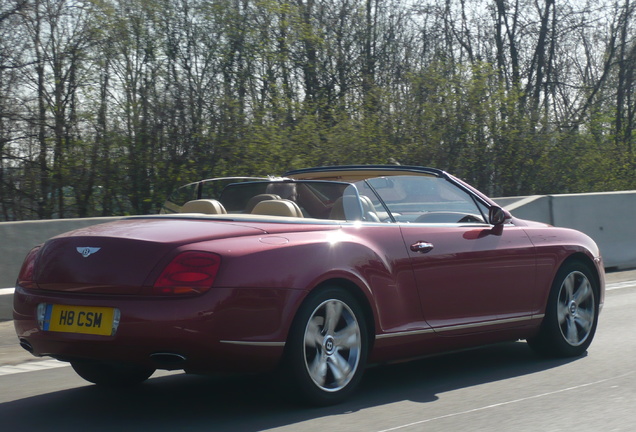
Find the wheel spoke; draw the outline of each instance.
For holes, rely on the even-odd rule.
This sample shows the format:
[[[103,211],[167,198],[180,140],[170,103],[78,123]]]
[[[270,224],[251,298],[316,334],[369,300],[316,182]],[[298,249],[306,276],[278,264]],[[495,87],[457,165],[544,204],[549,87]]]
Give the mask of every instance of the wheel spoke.
[[[591,328],[593,324],[594,318],[594,312],[591,310],[579,310],[576,318],[575,316],[575,321],[585,332],[587,334]]]
[[[563,284],[567,298],[565,299],[568,304],[572,299],[573,297],[575,279],[576,277],[574,273],[571,273],[565,280]]]
[[[340,319],[342,313],[343,307],[342,303],[337,301],[331,301],[326,304],[325,309],[325,322],[326,334],[333,335],[336,327]]]
[[[321,317],[314,316],[309,322],[306,329],[304,343],[305,341],[305,346],[312,347],[318,347],[322,344],[323,336],[321,333],[321,325],[323,321]]]
[[[579,338],[576,323],[573,317],[568,317],[567,322],[566,327],[567,325],[566,334],[566,338],[570,344],[575,345],[579,343]]]
[[[574,294],[574,300],[579,305],[584,303],[589,297],[593,295],[593,292],[589,281],[585,278],[581,283]]]
[[[308,370],[314,382],[320,386],[324,386],[326,378],[327,372],[327,359],[324,354],[316,355],[311,365],[310,364]]]
[[[360,343],[359,338],[359,330],[357,322],[353,321],[348,325],[334,334],[334,341],[336,345],[341,348],[348,349],[354,347],[358,347]]]
[[[569,314],[568,305],[563,303],[559,303],[557,306],[557,314],[558,322],[560,325],[564,325],[563,324],[568,317]]]
[[[347,360],[342,357],[339,353],[335,353],[329,357],[330,361],[328,363],[330,369],[338,386],[339,386],[346,382],[352,370]]]

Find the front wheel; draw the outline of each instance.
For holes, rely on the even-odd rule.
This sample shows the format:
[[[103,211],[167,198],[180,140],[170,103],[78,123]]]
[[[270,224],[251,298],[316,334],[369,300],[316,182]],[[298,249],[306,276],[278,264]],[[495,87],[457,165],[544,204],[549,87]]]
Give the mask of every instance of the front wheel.
[[[537,336],[528,340],[529,345],[540,354],[556,357],[567,357],[583,355],[591,343],[596,330],[599,312],[599,287],[587,266],[579,262],[572,262],[564,265],[558,272],[553,283],[549,297],[544,320]]]
[[[154,373],[155,369],[132,365],[116,364],[88,361],[72,361],[71,365],[77,374],[85,380],[100,386],[109,387],[124,387],[133,386],[141,383],[149,378]]]
[[[328,405],[340,402],[350,395],[361,379],[366,363],[368,344],[367,326],[361,308],[353,296],[343,289],[336,287],[329,287],[311,294],[299,310],[290,333],[287,355],[287,359],[294,385],[307,402],[316,405]]]

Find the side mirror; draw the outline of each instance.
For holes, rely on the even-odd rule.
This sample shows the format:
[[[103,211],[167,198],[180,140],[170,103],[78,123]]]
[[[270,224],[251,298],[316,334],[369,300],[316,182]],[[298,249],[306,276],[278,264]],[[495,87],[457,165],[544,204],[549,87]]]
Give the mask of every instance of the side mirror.
[[[489,214],[489,223],[496,226],[501,225],[512,218],[511,214],[506,210],[498,206],[490,207]]]

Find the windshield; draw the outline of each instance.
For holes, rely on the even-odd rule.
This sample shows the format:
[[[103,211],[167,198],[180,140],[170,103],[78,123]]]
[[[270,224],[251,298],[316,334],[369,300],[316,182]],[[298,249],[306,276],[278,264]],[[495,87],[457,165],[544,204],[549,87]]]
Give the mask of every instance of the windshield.
[[[361,197],[368,197],[382,222],[392,220],[397,222],[438,223],[456,223],[460,221],[481,222],[486,221],[487,208],[482,204],[477,202],[470,194],[443,178],[420,176],[394,176],[373,178],[355,183]]]

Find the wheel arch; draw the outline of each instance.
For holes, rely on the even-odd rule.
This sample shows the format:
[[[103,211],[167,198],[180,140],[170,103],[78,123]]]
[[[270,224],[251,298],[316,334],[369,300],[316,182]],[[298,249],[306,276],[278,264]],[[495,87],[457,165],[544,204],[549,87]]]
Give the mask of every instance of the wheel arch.
[[[533,336],[527,338],[528,345],[539,354],[549,357],[567,357],[578,356],[585,352],[593,340],[598,320],[602,300],[601,299],[604,288],[602,276],[602,268],[597,266],[597,262],[583,252],[575,252],[564,259],[557,268],[549,294],[544,315],[537,333]],[[582,304],[584,309],[590,305],[584,296],[579,300],[574,301],[575,295],[572,291],[579,291],[579,287],[573,287],[569,290],[562,290],[566,279],[576,272],[580,274],[582,270],[585,274],[580,276],[589,280],[595,298],[592,302],[592,314],[587,313],[581,316],[588,322],[576,324],[575,317]],[[570,304],[574,304],[574,311],[570,310]],[[563,310],[561,319],[559,310]],[[566,315],[571,316],[568,320]],[[566,293],[562,296],[562,291]]]
[[[601,276],[593,260],[589,256],[582,252],[577,252],[567,257],[562,263],[557,270],[557,271],[564,267],[564,266],[568,264],[577,262],[582,264],[586,266],[590,272],[593,277],[596,284],[595,286],[597,290],[601,290]],[[601,294],[599,291],[597,294]]]
[[[360,287],[355,283],[345,278],[334,277],[317,283],[315,287],[307,291],[305,297],[300,303],[292,320],[278,371],[282,374],[281,379],[300,397],[313,405],[329,405],[340,402],[356,388],[361,378],[375,338],[374,323],[372,308]],[[327,372],[322,372],[323,382],[316,381],[314,375],[322,373],[318,370],[309,367],[305,332],[312,315],[331,298],[337,298],[346,304],[350,311],[357,309],[356,315],[361,314],[360,326],[366,328],[366,339],[358,339],[357,346],[361,348],[366,344],[366,349],[352,350],[352,358],[347,354],[341,360],[347,363],[356,358],[347,371],[340,368],[346,380],[342,387],[332,387],[340,385],[332,372],[332,378],[327,380]],[[327,367],[328,361],[326,357],[336,355],[336,351],[326,354],[326,344],[321,348],[308,348],[314,353],[311,363],[315,364],[315,360],[320,358],[319,363]],[[322,351],[321,357],[315,354]]]
[[[306,295],[301,304],[305,302],[311,293],[328,287],[338,287],[345,290],[354,297],[362,309],[367,329],[368,343],[369,353],[372,349],[375,341],[376,327],[376,319],[374,310],[369,301],[362,288],[352,281],[344,278],[336,278],[338,277],[324,280],[319,283]],[[291,327],[295,324],[300,307],[297,307],[296,314],[291,321]],[[288,330],[288,339],[290,334]]]

